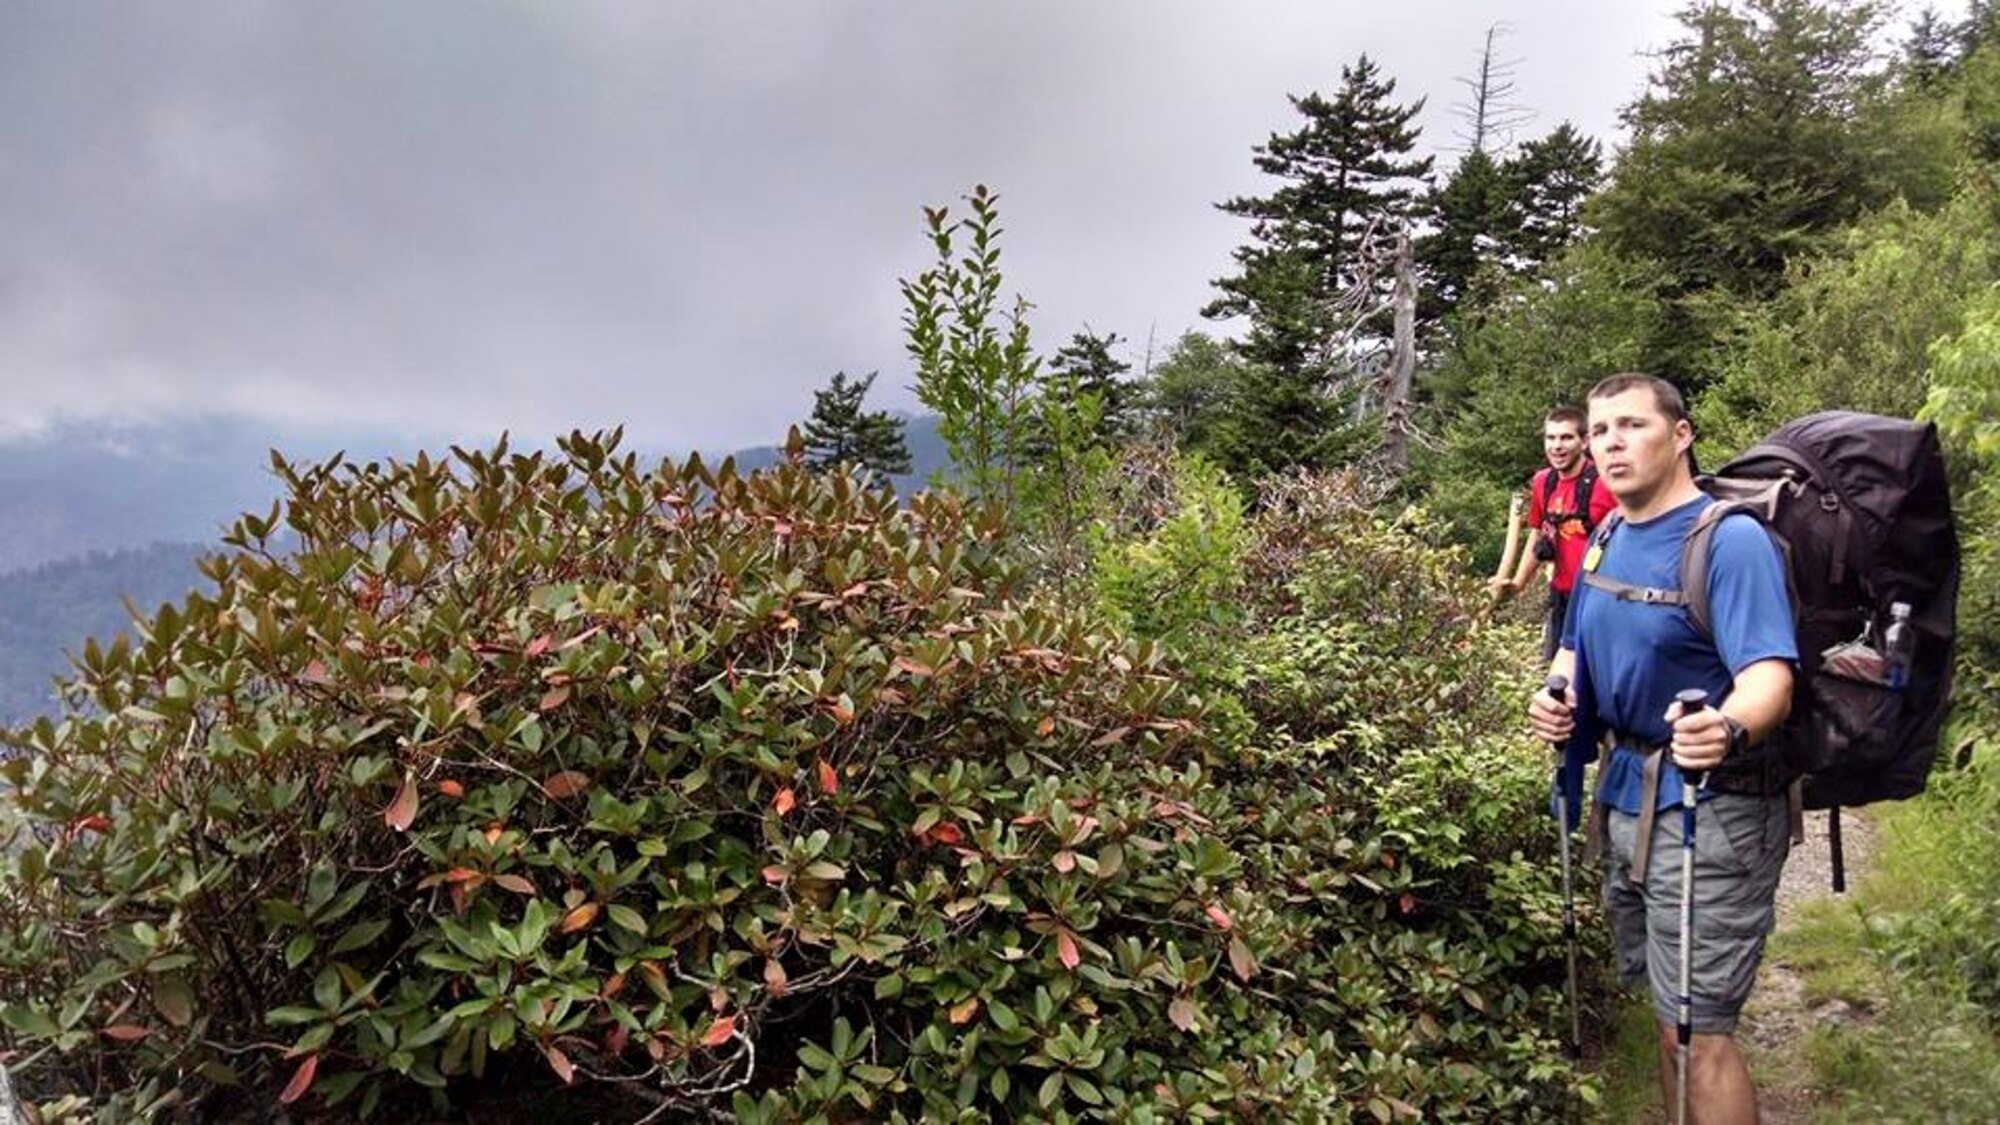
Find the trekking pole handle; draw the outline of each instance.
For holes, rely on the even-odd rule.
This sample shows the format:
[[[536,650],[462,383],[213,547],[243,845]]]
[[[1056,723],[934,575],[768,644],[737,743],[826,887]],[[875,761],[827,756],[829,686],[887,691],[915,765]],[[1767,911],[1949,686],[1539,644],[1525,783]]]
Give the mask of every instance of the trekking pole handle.
[[[1705,689],[1690,688],[1678,692],[1675,697],[1682,706],[1683,714],[1691,714],[1705,710],[1709,707],[1709,694]],[[1689,783],[1698,787],[1704,783],[1703,771],[1683,769],[1682,773]]]

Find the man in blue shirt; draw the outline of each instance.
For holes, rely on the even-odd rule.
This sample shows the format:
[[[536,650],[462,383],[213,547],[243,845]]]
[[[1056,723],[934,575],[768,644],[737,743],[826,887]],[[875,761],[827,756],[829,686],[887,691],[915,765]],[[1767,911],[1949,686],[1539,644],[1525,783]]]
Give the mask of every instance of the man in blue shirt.
[[[1660,1019],[1661,1087],[1672,1106],[1680,955],[1681,817],[1655,814],[1680,804],[1681,770],[1720,770],[1702,791],[1695,838],[1690,1107],[1701,1125],[1756,1121],[1755,1093],[1733,1033],[1774,920],[1775,891],[1789,843],[1789,816],[1784,791],[1772,769],[1745,769],[1761,757],[1753,749],[1781,724],[1789,709],[1797,651],[1782,561],[1763,529],[1749,518],[1726,518],[1716,527],[1707,574],[1714,638],[1703,637],[1680,604],[1607,592],[1677,590],[1682,540],[1710,499],[1694,483],[1690,453],[1693,435],[1682,398],[1673,384],[1645,375],[1618,375],[1602,381],[1588,397],[1589,441],[1601,481],[1618,500],[1618,519],[1604,543],[1588,552],[1551,673],[1566,676],[1576,689],[1566,701],[1539,692],[1530,703],[1530,721],[1540,739],[1563,742],[1576,735],[1611,747],[1600,775],[1593,829],[1606,854],[1605,903],[1624,980],[1649,979]],[[1674,696],[1688,687],[1704,689],[1715,706],[1685,715]]]

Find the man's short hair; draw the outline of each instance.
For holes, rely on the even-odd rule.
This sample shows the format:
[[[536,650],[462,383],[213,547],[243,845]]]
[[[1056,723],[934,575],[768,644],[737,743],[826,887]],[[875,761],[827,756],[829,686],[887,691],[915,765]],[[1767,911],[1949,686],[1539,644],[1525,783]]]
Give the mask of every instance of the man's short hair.
[[[1587,395],[1588,400],[1612,397],[1637,389],[1649,389],[1655,400],[1657,408],[1671,423],[1690,420],[1683,396],[1674,384],[1659,377],[1633,372],[1612,375],[1600,381]]]
[[[1580,436],[1587,432],[1587,414],[1582,408],[1572,405],[1563,405],[1551,409],[1545,416],[1545,424],[1571,424]]]

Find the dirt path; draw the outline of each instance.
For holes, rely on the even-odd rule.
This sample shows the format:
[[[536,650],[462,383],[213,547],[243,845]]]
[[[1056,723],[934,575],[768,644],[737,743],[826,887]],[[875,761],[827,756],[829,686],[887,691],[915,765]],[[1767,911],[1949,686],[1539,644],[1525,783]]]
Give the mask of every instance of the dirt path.
[[[1843,1001],[1808,1002],[1803,976],[1795,966],[1767,955],[1738,1032],[1760,1087],[1760,1107],[1763,1125],[1805,1125],[1823,1093],[1811,1085],[1812,1072],[1802,1055],[1807,1030],[1815,1024],[1857,1017]],[[1778,928],[1787,931],[1804,904],[1833,896],[1826,813],[1807,813],[1805,843],[1794,847],[1785,868],[1777,900]],[[1865,818],[1850,811],[1842,814],[1845,871],[1850,889],[1866,871],[1875,843],[1874,827]]]

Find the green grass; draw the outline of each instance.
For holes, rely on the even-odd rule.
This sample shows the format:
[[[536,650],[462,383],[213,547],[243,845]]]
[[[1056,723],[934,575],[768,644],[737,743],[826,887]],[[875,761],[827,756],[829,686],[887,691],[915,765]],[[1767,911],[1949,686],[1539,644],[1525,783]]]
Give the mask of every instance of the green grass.
[[[1605,1031],[1604,1054],[1600,1062],[1604,1099],[1593,1121],[1625,1125],[1662,1120],[1664,1116],[1657,1073],[1657,1022],[1650,1000],[1641,996],[1622,996]]]
[[[1925,798],[1887,807],[1879,814],[1876,856],[1851,901],[1818,902],[1773,946],[1806,972],[1808,1002],[1839,998],[1865,1010],[1861,1019],[1821,1023],[1809,1033],[1801,1051],[1819,1086],[1832,1092],[1813,1119],[1825,1123],[2000,1121],[2000,998],[1977,983],[2000,966],[2000,789],[2000,746],[1989,740],[1978,747],[1969,769],[1940,771]]]

